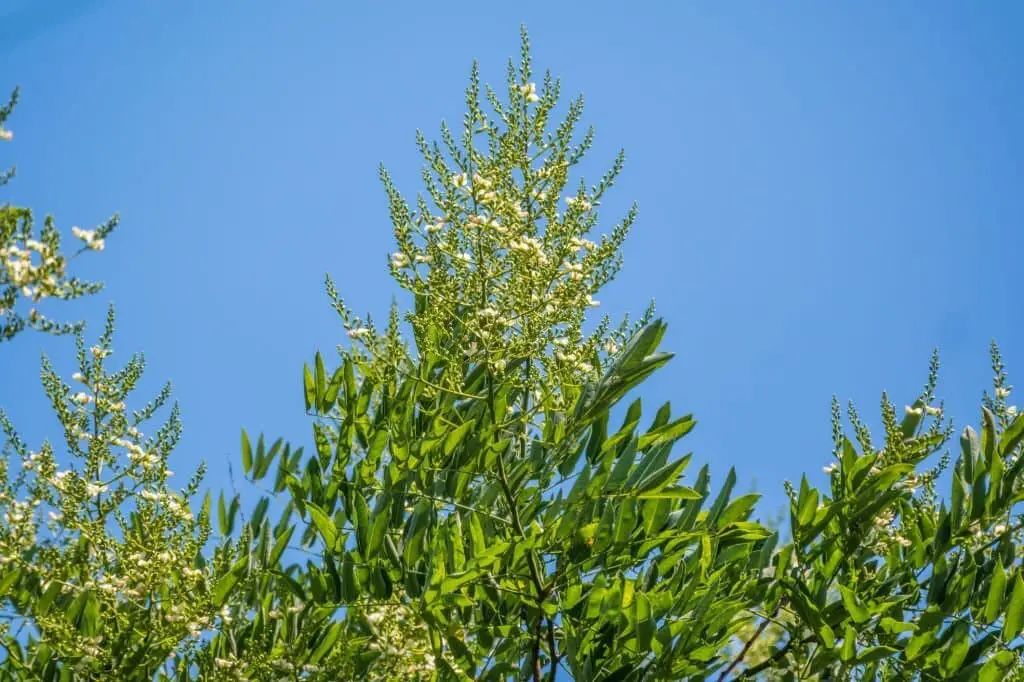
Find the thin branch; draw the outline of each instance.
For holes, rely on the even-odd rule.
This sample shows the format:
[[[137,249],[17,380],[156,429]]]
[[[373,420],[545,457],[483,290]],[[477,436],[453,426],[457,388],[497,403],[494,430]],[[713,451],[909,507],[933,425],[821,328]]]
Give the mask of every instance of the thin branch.
[[[767,628],[771,621],[765,618],[761,622],[755,631],[742,648],[736,657],[722,672],[718,678],[718,682],[724,682],[728,676],[743,660],[751,648]]]

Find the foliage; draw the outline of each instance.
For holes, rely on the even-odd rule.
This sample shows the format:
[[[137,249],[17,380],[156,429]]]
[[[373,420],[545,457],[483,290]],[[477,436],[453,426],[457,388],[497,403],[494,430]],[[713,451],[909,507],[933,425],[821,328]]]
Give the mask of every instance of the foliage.
[[[58,458],[55,444],[45,441],[38,451],[31,451],[2,412],[0,422],[6,438],[5,460],[0,469],[0,505],[5,523],[0,531],[0,562],[3,566],[0,594],[12,610],[0,631],[7,655],[1,668],[16,679],[56,679],[73,671],[82,679],[149,680],[168,655],[212,624],[216,611],[212,588],[221,570],[196,559],[208,536],[208,510],[195,517],[189,504],[201,481],[199,471],[180,493],[169,490],[167,460],[182,430],[175,405],[164,423],[148,438],[141,430],[169,400],[170,385],[145,405],[133,410],[125,404],[144,371],[144,358],[134,355],[121,370],[107,370],[114,323],[112,311],[98,343],[87,350],[81,334],[77,338],[76,387],[64,382],[47,359],[43,359],[42,383],[60,424],[66,455]]]
[[[11,339],[26,327],[54,334],[65,334],[81,332],[83,323],[57,323],[50,319],[33,304],[27,314],[19,313],[16,305],[21,297],[35,305],[47,298],[69,300],[96,293],[103,288],[101,283],[84,281],[66,274],[68,262],[85,251],[104,249],[106,239],[118,224],[116,217],[94,230],[72,229],[74,236],[83,242],[82,248],[68,257],[61,250],[61,237],[51,216],[47,216],[41,229],[37,234],[31,210],[6,204],[0,207],[0,342]],[[18,100],[18,90],[15,90],[7,104],[0,108],[0,141],[11,141],[13,133],[4,126]],[[7,184],[14,174],[13,169],[0,174],[0,186]]]
[[[179,494],[166,487],[166,460],[180,432],[176,409],[150,440],[137,431],[170,394],[129,415],[124,403],[143,369],[140,357],[116,373],[105,370],[114,320],[92,350],[78,336],[78,394],[44,361],[43,384],[62,426],[72,466],[60,465],[50,444],[33,454],[4,419],[8,453],[23,464],[19,474],[0,468],[0,504],[8,517],[0,535],[0,596],[8,611],[0,669],[9,679],[240,680],[704,680],[1020,680],[1024,609],[1021,521],[1024,419],[1008,401],[1011,391],[998,349],[993,345],[994,392],[983,397],[980,426],[961,429],[956,460],[944,449],[955,432],[936,397],[938,359],[934,356],[924,390],[901,414],[886,394],[880,403],[884,435],[878,443],[851,404],[846,429],[838,402],[833,401],[833,454],[827,490],[787,483],[789,527],[776,531],[755,519],[758,495],[734,495],[735,471],[714,482],[708,465],[684,479],[691,457],[676,448],[697,422],[665,404],[645,419],[641,399],[625,400],[672,356],[659,350],[666,326],[650,309],[636,322],[587,319],[601,288],[615,276],[636,208],[604,235],[594,238],[601,200],[624,166],[621,153],[597,184],[570,184],[570,174],[591,147],[592,131],[576,139],[583,99],[574,99],[555,123],[561,84],[548,74],[536,84],[524,30],[521,60],[508,66],[506,99],[481,83],[474,64],[460,134],[442,125],[440,143],[418,136],[425,190],[411,205],[381,169],[397,246],[388,263],[392,276],[412,298],[408,312],[393,305],[383,329],[351,311],[328,278],[327,291],[351,342],[332,360],[319,352],[303,371],[304,408],[313,418],[313,452],[241,433],[241,471],[260,499],[245,513],[240,493],[209,495],[195,516],[189,505],[200,486],[198,473]]]

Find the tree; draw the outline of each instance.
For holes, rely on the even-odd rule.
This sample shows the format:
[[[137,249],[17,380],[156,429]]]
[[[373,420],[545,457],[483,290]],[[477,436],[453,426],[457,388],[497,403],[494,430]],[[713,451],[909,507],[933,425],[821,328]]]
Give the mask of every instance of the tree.
[[[51,216],[47,216],[41,230],[36,231],[31,210],[6,204],[0,207],[0,342],[11,339],[27,327],[54,334],[67,334],[81,332],[83,323],[57,323],[47,317],[35,305],[25,314],[19,313],[17,304],[21,298],[36,304],[47,298],[70,300],[102,290],[102,283],[84,281],[74,277],[68,278],[66,272],[69,261],[86,251],[102,251],[106,240],[117,224],[117,216],[94,230],[72,229],[74,236],[83,242],[81,248],[69,257],[61,251],[61,237]],[[0,107],[0,141],[10,141],[14,134],[4,127],[18,100],[18,92],[16,88],[6,105]],[[14,168],[0,174],[0,186],[6,185],[14,175]]]
[[[598,206],[624,164],[621,153],[598,183],[588,189],[582,181],[566,196],[570,172],[591,146],[592,132],[573,142],[583,100],[571,101],[565,120],[547,132],[561,85],[549,76],[535,85],[525,32],[520,65],[509,65],[507,102],[481,89],[474,65],[460,143],[447,125],[434,145],[418,135],[427,192],[411,210],[382,168],[398,250],[390,258],[391,275],[414,297],[414,307],[405,317],[412,340],[402,338],[403,316],[394,308],[384,329],[353,315],[328,281],[328,291],[354,345],[341,351],[339,367],[330,373],[319,354],[305,381],[307,409],[320,416],[315,426],[316,448],[301,477],[285,474],[293,503],[316,530],[323,563],[309,562],[301,597],[325,611],[395,599],[428,626],[435,665],[442,676],[463,679],[554,678],[562,667],[576,680],[640,674],[676,680],[708,669],[744,621],[744,610],[760,591],[755,570],[771,560],[774,534],[749,519],[756,495],[732,499],[733,471],[714,495],[706,466],[690,488],[680,482],[690,456],[672,455],[672,446],[695,426],[691,415],[674,416],[666,403],[644,429],[639,400],[627,407],[621,427],[611,427],[611,411],[627,393],[672,357],[656,350],[666,327],[647,313],[636,326],[603,319],[588,334],[584,322],[598,292],[620,267],[619,249],[636,215],[635,208],[605,236],[591,242]],[[485,114],[480,99],[485,95],[495,114]]]
[[[241,434],[242,471],[262,496],[246,514],[239,494],[217,496],[217,538],[212,537],[212,495],[195,515],[188,504],[200,487],[198,473],[180,495],[166,487],[166,459],[179,431],[175,412],[151,440],[136,429],[170,393],[129,416],[123,403],[143,368],[140,357],[113,374],[104,369],[114,320],[89,352],[79,335],[78,394],[44,361],[44,384],[78,468],[61,468],[51,446],[32,453],[4,419],[8,453],[22,461],[22,474],[0,467],[0,505],[8,516],[0,534],[0,597],[23,633],[2,630],[0,672],[10,679],[79,680],[550,680],[1021,680],[1024,615],[1021,521],[1024,419],[1008,401],[1012,391],[998,350],[993,344],[994,394],[983,396],[980,427],[962,429],[956,461],[943,448],[955,432],[936,397],[939,364],[934,356],[925,388],[901,413],[884,393],[881,407],[884,436],[878,444],[851,404],[846,428],[835,400],[828,490],[789,484],[788,541],[754,518],[758,495],[733,496],[735,471],[714,487],[708,466],[684,480],[690,457],[673,450],[697,422],[663,405],[645,422],[641,401],[624,399],[672,358],[659,349],[666,325],[649,310],[636,322],[587,321],[596,295],[621,267],[620,248],[636,216],[635,207],[605,235],[591,241],[601,200],[624,165],[621,153],[598,183],[569,190],[569,174],[591,146],[592,132],[575,141],[583,100],[572,100],[562,122],[552,123],[561,85],[548,74],[536,85],[525,30],[520,63],[509,63],[506,100],[481,84],[474,64],[460,136],[443,124],[438,144],[418,135],[425,189],[412,208],[381,169],[397,245],[388,268],[412,301],[408,312],[393,306],[382,329],[351,311],[328,278],[326,290],[351,340],[333,362],[319,352],[303,372],[304,409],[313,417],[314,452]]]
[[[590,134],[572,144],[582,102],[574,100],[563,123],[545,133],[560,87],[548,75],[540,89],[533,83],[525,32],[521,64],[509,67],[507,103],[485,89],[495,120],[482,112],[477,71],[473,69],[460,141],[443,125],[440,145],[419,137],[426,191],[411,209],[382,169],[398,249],[390,258],[391,273],[415,303],[404,317],[394,308],[383,330],[353,315],[328,280],[328,292],[353,342],[331,372],[320,354],[305,372],[306,409],[314,413],[316,451],[302,471],[284,475],[293,503],[315,532],[323,558],[308,560],[298,596],[328,618],[395,598],[426,624],[441,678],[554,680],[562,668],[575,680],[771,677],[775,679],[998,679],[1017,665],[1024,590],[1013,588],[1020,572],[1019,528],[1010,523],[1019,496],[1021,421],[1014,411],[993,401],[983,412],[982,438],[965,429],[948,505],[935,492],[948,456],[929,464],[951,434],[934,399],[938,365],[935,359],[926,389],[899,420],[893,403],[883,397],[884,445],[876,448],[854,409],[849,413],[859,451],[835,419],[836,457],[829,491],[791,487],[790,542],[777,549],[778,535],[750,520],[757,496],[732,499],[733,471],[713,498],[707,467],[688,488],[679,481],[689,458],[671,456],[670,448],[695,425],[689,415],[673,419],[666,404],[642,430],[640,401],[631,403],[618,430],[609,429],[610,409],[670,357],[656,351],[665,326],[647,315],[635,329],[603,321],[584,335],[584,313],[619,266],[618,252],[635,212],[597,243],[587,240],[601,198],[621,168],[621,160],[590,190],[581,182],[560,211],[569,171],[590,147]],[[403,318],[413,338],[402,339]],[[1009,392],[998,382],[997,402]]]

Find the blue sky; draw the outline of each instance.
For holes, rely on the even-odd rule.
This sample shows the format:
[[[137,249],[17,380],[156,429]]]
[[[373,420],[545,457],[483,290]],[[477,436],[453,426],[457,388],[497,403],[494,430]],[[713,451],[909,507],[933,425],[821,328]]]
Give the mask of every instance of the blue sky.
[[[634,199],[641,209],[621,276],[600,298],[607,313],[641,312],[652,296],[670,327],[664,345],[679,356],[643,389],[649,416],[666,399],[701,422],[684,444],[720,478],[735,464],[742,489],[756,484],[772,508],[782,504],[781,481],[807,471],[820,484],[830,453],[829,397],[855,400],[874,425],[883,388],[902,406],[924,383],[930,351],[938,346],[944,364],[940,392],[959,425],[976,421],[980,392],[989,386],[988,342],[998,339],[1013,378],[1024,373],[1024,339],[1018,271],[1024,221],[1024,92],[1021,88],[1023,6],[1010,3],[645,3],[491,3],[151,2],[16,2],[0,13],[1,89],[22,85],[22,103],[9,123],[16,141],[0,148],[0,165],[17,162],[18,176],[2,199],[54,214],[60,227],[93,226],[119,211],[123,224],[103,254],[81,262],[80,273],[107,281],[105,293],[61,312],[88,318],[96,335],[108,300],[118,309],[117,357],[146,351],[149,389],[172,379],[187,429],[174,466],[182,478],[203,459],[214,487],[227,485],[227,464],[237,462],[239,428],[311,442],[300,394],[301,364],[345,339],[322,290],[328,271],[354,309],[382,314],[397,291],[385,269],[392,236],[376,166],[383,161],[408,197],[420,188],[414,130],[434,136],[441,120],[458,121],[470,63],[478,57],[485,82],[501,85],[507,58],[517,53],[519,23],[529,27],[537,66],[561,77],[565,94],[583,93],[598,138],[584,171],[595,180],[621,146],[627,151],[626,171],[602,208],[607,229]],[[37,376],[41,345],[71,375],[72,344],[25,334],[0,350],[0,402],[35,443],[54,430]]]

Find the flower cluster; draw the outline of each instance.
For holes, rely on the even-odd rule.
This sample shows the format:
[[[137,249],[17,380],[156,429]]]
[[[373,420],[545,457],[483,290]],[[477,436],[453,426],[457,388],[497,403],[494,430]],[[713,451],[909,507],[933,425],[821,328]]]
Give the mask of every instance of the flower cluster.
[[[415,210],[407,203],[383,168],[380,173],[389,201],[397,249],[389,255],[388,266],[397,282],[417,298],[416,310],[408,314],[419,353],[436,356],[451,368],[484,365],[495,375],[504,375],[514,360],[521,384],[536,384],[554,407],[565,405],[564,393],[575,391],[614,357],[627,338],[652,318],[653,307],[634,325],[627,319],[614,328],[607,316],[587,334],[584,329],[589,310],[600,306],[596,293],[616,275],[621,265],[621,246],[636,217],[636,206],[608,233],[592,238],[602,199],[624,166],[621,152],[598,183],[588,188],[581,178],[575,189],[569,189],[570,173],[591,147],[592,131],[575,140],[575,129],[582,114],[582,98],[571,101],[565,121],[551,134],[544,130],[558,99],[559,83],[547,76],[542,84],[532,80],[527,56],[522,69],[508,81],[509,104],[499,103],[488,87],[488,97],[497,117],[483,111],[477,68],[472,69],[461,149],[446,125],[440,132],[448,153],[418,135],[418,144],[426,163],[423,174],[427,193],[417,197]],[[410,356],[394,322],[385,333],[379,333],[370,320],[353,315],[328,281],[328,289],[353,345],[339,349],[344,357],[368,359],[358,365],[370,372],[403,371],[403,361]],[[459,369],[440,376],[438,389],[460,390],[464,378]]]
[[[214,625],[217,613],[209,597],[215,567],[195,562],[210,533],[205,513],[196,518],[189,503],[199,484],[201,471],[179,492],[168,489],[167,457],[181,434],[176,408],[152,437],[147,438],[140,428],[168,401],[169,387],[141,409],[128,411],[125,401],[140,379],[144,366],[140,357],[132,357],[124,368],[108,373],[104,363],[112,351],[113,313],[98,344],[87,350],[80,334],[77,339],[79,368],[73,379],[84,391],[67,384],[44,357],[43,385],[65,434],[67,457],[58,457],[48,441],[37,451],[30,450],[1,412],[0,423],[6,436],[8,457],[0,470],[0,508],[4,521],[0,530],[0,554],[9,571],[16,568],[25,598],[16,601],[21,617],[31,619],[35,640],[86,676],[103,669],[113,676],[128,675],[137,637],[152,637],[178,647],[180,642],[197,639]],[[64,610],[84,599],[96,604],[96,616],[86,625],[70,630]],[[34,608],[44,596],[62,608]],[[17,474],[9,465],[11,458],[21,459]]]
[[[82,329],[81,323],[59,323],[49,319],[37,306],[43,299],[70,300],[95,293],[102,288],[102,284],[80,280],[67,274],[68,262],[84,250],[103,250],[107,237],[117,225],[116,217],[94,230],[72,229],[73,234],[84,242],[84,248],[69,257],[62,252],[60,235],[51,217],[47,217],[41,229],[36,230],[32,213],[29,209],[4,204],[0,209],[0,341],[11,338],[26,328],[57,334],[75,333]],[[10,141],[13,137],[4,124],[17,100],[16,92],[10,102],[0,108],[0,140]],[[19,298],[33,304],[25,313],[17,311]],[[0,187],[13,176],[13,171],[0,174]]]

